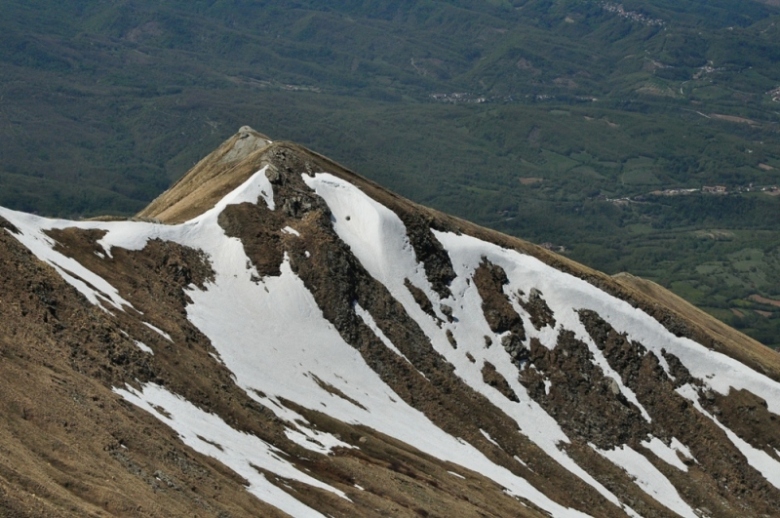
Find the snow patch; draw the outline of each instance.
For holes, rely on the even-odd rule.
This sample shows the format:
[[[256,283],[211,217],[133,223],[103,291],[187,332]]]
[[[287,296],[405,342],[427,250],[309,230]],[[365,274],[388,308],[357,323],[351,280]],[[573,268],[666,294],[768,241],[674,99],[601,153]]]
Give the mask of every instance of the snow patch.
[[[281,459],[281,451],[255,436],[236,431],[217,416],[203,411],[191,403],[155,384],[145,384],[140,392],[128,386],[124,389],[117,388],[113,390],[125,399],[160,419],[177,432],[184,443],[201,453],[215,458],[249,481],[249,492],[266,502],[295,517],[317,517],[324,516],[305,505],[271,483],[253,465],[271,472],[281,477],[298,481],[313,487],[331,492],[343,498],[347,498],[344,493],[303,473],[288,462]],[[166,415],[160,413],[155,408],[163,408]]]
[[[147,345],[140,341],[135,340],[134,342],[137,347],[144,352],[148,353],[149,354],[154,355],[154,351],[148,346]]]
[[[673,484],[645,457],[628,446],[624,445],[613,450],[600,450],[594,444],[588,445],[595,451],[612,462],[617,466],[625,470],[634,480],[635,484],[654,499],[683,518],[699,518],[693,510],[680,496]]]
[[[284,433],[291,441],[311,451],[327,455],[330,454],[335,447],[350,448],[354,446],[342,441],[331,434],[314,430],[302,426],[298,426],[294,429],[287,428]]]
[[[497,447],[501,448],[501,447],[489,434],[489,433],[482,429],[480,429],[481,434],[491,443]]]
[[[750,465],[763,475],[768,482],[780,489],[780,463],[766,452],[755,448],[751,445],[739,437],[731,430],[721,423],[716,417],[712,415],[703,408],[699,402],[697,392],[690,384],[686,384],[675,391],[690,401],[698,411],[710,419],[719,427],[724,431],[729,439],[733,444],[746,458]]]
[[[382,342],[386,347],[390,349],[402,358],[411,364],[405,356],[386,336],[378,326],[370,313],[366,310],[362,308],[359,304],[355,303],[354,308],[355,312]]]
[[[174,342],[172,338],[169,334],[162,330],[147,322],[142,322],[143,324],[164,338],[171,342]]]
[[[663,441],[656,437],[653,437],[649,440],[644,441],[640,444],[654,453],[660,459],[682,471],[687,472],[689,467],[683,463],[678,456],[676,448],[666,445]],[[687,458],[691,458],[689,454]]]

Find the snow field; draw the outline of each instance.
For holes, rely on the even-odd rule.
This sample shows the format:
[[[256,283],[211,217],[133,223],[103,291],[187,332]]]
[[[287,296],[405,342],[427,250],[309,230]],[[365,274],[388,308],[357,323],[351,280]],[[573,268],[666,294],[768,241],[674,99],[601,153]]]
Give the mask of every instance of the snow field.
[[[344,342],[332,325],[323,317],[313,297],[292,271],[286,258],[281,267],[282,276],[263,279],[259,286],[250,278],[258,273],[252,268],[247,268],[248,259],[239,240],[227,237],[216,221],[219,214],[230,203],[253,202],[262,197],[273,210],[272,188],[260,171],[209,211],[191,221],[175,226],[140,224],[134,230],[126,225],[105,225],[109,232],[101,241],[108,254],[113,246],[138,250],[143,248],[148,239],[159,238],[202,250],[209,256],[217,276],[204,292],[194,288],[189,294],[193,302],[187,309],[190,321],[209,337],[220,357],[249,395],[281,416],[291,414],[275,398],[285,398],[309,408],[321,410],[345,422],[362,424],[399,439],[435,457],[458,464],[483,474],[505,487],[513,494],[533,501],[558,517],[576,517],[585,515],[555,503],[523,479],[494,464],[474,447],[447,434],[433,424],[420,412],[404,403],[365,363],[357,351]],[[314,377],[337,388],[364,408],[332,394],[320,387]],[[217,454],[208,444],[198,441],[208,455]],[[426,282],[424,271],[420,271],[413,280]],[[403,294],[413,303],[408,290],[401,284]],[[294,516],[312,516],[302,511],[290,513]],[[308,443],[293,431],[292,437]],[[260,397],[257,391],[268,394],[267,398]],[[290,422],[291,428],[299,428],[295,422]]]
[[[87,228],[100,228],[99,223],[74,222],[63,220],[49,219],[14,211],[0,207],[0,215],[16,226],[20,234],[10,233],[26,247],[40,260],[52,266],[66,282],[77,290],[93,304],[109,313],[103,303],[107,303],[117,309],[124,311],[124,307],[132,308],[131,304],[120,296],[117,290],[102,278],[90,271],[75,260],[64,255],[54,250],[56,243],[44,233],[45,230],[60,229],[71,227]]]
[[[467,258],[459,256],[435,233],[449,253],[457,276],[450,286],[452,297],[443,301],[434,291],[408,239],[405,226],[397,215],[365,194],[352,184],[327,173],[321,173],[312,178],[304,175],[304,181],[324,199],[334,216],[334,228],[341,239],[348,244],[352,252],[371,275],[385,286],[423,330],[435,349],[453,365],[458,376],[516,421],[521,431],[560,464],[593,487],[609,501],[622,508],[620,501],[560,449],[557,444],[570,442],[555,420],[527,395],[525,388],[517,381],[517,371],[500,344],[500,336],[493,333],[483,316],[478,290],[470,279],[483,254],[489,252],[492,245],[476,240],[472,256]],[[452,306],[455,322],[439,328],[436,322],[418,306],[403,281],[407,278],[428,296],[441,319],[446,321],[446,317],[440,313],[440,305],[444,303]],[[483,382],[481,370],[485,360],[490,361],[509,383],[520,399],[520,403],[511,402],[499,392]],[[451,330],[458,344],[458,349],[453,349],[446,336],[446,329]],[[484,336],[491,337],[494,346],[484,349]],[[477,361],[473,364],[466,356],[467,351]]]

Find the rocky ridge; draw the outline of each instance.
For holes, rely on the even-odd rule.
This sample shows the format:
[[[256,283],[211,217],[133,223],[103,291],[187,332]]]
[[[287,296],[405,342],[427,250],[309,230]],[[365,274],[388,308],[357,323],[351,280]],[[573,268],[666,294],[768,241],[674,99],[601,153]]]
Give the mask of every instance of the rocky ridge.
[[[780,435],[775,431],[780,402],[780,361],[775,353],[701,314],[656,286],[627,276],[613,279],[534,246],[411,203],[318,154],[288,142],[274,142],[246,126],[131,221],[67,222],[0,209],[0,391],[0,510],[4,516],[644,516],[774,516],[780,514]]]

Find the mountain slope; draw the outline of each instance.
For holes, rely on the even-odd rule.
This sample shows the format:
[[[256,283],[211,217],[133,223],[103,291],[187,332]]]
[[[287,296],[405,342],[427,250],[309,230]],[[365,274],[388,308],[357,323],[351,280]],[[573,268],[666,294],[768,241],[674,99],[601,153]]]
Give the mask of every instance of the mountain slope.
[[[773,424],[780,413],[780,361],[776,353],[718,323],[658,287],[636,279],[608,277],[530,244],[411,203],[299,145],[275,141],[244,127],[133,220],[70,222],[0,209],[2,278],[0,361],[4,419],[0,425],[0,506],[12,516],[166,515],[361,516],[772,516],[780,512],[780,435]]]

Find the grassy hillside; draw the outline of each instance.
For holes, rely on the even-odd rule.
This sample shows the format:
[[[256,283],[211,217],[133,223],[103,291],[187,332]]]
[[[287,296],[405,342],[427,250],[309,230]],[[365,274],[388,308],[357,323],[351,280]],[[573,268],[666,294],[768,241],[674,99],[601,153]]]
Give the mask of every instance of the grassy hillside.
[[[657,281],[769,345],[780,346],[779,283],[776,279],[780,241],[777,225],[780,198],[761,190],[780,184],[780,104],[780,11],[765,3],[731,0],[590,2],[586,1],[346,1],[333,4],[311,1],[135,1],[64,3],[36,0],[4,2],[0,31],[0,205],[53,215],[131,214],[141,208],[241,125],[249,124],[274,138],[296,140],[415,200],[537,242],[563,248],[572,258],[611,273],[625,270]],[[703,193],[702,186],[725,185],[728,194]],[[697,189],[686,195],[669,195],[679,189]]]

